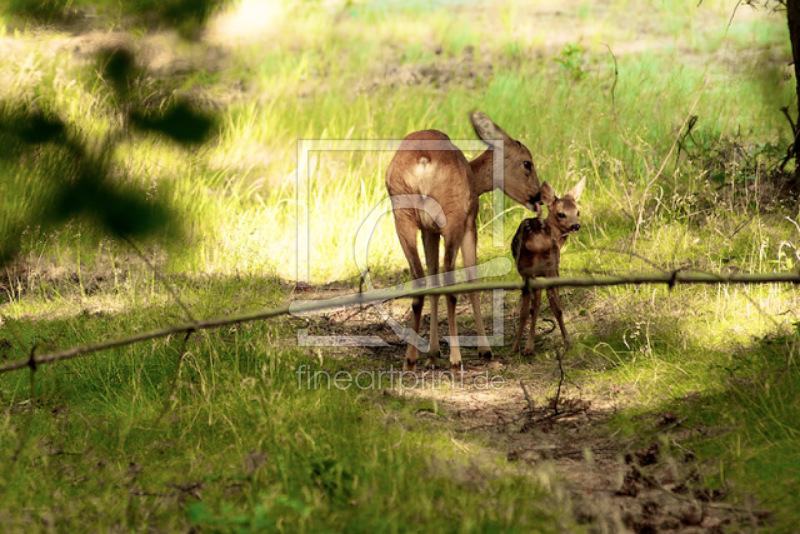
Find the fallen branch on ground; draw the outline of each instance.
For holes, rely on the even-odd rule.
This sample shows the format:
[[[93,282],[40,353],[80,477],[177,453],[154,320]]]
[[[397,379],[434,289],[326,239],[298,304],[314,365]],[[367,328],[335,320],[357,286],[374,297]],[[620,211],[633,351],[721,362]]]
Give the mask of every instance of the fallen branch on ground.
[[[79,346],[38,355],[33,354],[28,358],[0,364],[0,374],[27,368],[35,369],[39,366],[73,358],[92,353],[177,334],[183,334],[272,318],[284,315],[300,315],[323,310],[352,306],[361,306],[365,304],[421,295],[447,295],[499,289],[508,290],[522,290],[523,282],[487,282],[483,283],[465,283],[429,289],[413,289],[410,282],[408,288],[378,290],[322,300],[296,301],[287,306],[269,309],[238,315],[213,318],[157,329],[110,341]],[[745,274],[724,274],[678,271],[667,273],[646,273],[618,276],[565,277],[530,279],[527,284],[529,290],[556,287],[599,287],[625,285],[655,285],[664,284],[671,288],[679,284],[752,284],[785,283],[800,284],[800,272]]]

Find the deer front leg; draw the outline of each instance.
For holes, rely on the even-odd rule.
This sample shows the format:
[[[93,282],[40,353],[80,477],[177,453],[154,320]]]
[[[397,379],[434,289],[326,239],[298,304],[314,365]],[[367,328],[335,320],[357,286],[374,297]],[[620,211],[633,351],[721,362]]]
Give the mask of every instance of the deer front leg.
[[[519,310],[519,324],[514,343],[511,350],[512,354],[517,354],[519,350],[522,336],[530,314],[531,298],[531,293],[523,289],[523,291],[520,299]]]
[[[458,337],[456,314],[456,307],[457,299],[456,295],[451,294],[446,296],[447,304],[449,333],[450,339],[450,355],[451,369],[453,373],[460,371],[462,366],[462,361]],[[455,260],[459,246],[459,240],[454,239],[449,241],[446,238],[445,243],[444,268],[445,285],[451,285],[455,283]]]
[[[528,339],[525,348],[522,352],[523,355],[533,355],[534,351],[535,330],[542,299],[542,289],[533,289],[532,312],[532,319]]]
[[[417,250],[416,233],[416,228],[409,225],[401,225],[396,220],[397,231],[399,240],[404,253],[409,264],[412,281],[415,288],[421,287],[423,282],[424,272]],[[414,297],[412,301],[412,310],[413,314],[412,323],[412,328],[414,332],[419,333],[419,330],[424,302],[423,297]],[[416,369],[416,364],[418,357],[418,351],[416,346],[409,342],[406,350],[406,354],[404,362],[404,371],[414,372]]]
[[[437,233],[422,231],[422,237],[426,259],[427,273],[429,280],[432,276],[437,283],[439,280],[439,245],[440,237]],[[440,354],[440,346],[438,330],[438,309],[439,295],[430,295],[431,308],[429,325],[430,335],[430,352],[429,359],[427,363],[428,367],[435,367]]]
[[[463,259],[468,280],[472,281],[477,278],[477,232],[474,221],[468,227],[463,239],[462,248]],[[488,345],[488,340],[486,337],[478,293],[472,292],[469,296],[475,320],[478,337],[478,349],[480,358],[492,360],[492,352]]]
[[[547,294],[550,307],[557,321],[567,348],[571,347],[571,343],[565,327],[558,289],[557,287],[547,288]]]

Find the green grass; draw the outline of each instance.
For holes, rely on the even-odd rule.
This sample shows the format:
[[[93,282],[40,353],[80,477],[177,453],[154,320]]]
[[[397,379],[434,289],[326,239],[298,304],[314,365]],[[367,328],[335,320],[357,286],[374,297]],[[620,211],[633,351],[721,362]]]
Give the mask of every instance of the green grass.
[[[243,17],[267,22],[251,33],[212,22],[207,42],[186,43],[166,34],[149,35],[119,15],[105,15],[108,28],[130,28],[133,46],[149,73],[132,91],[156,108],[183,94],[218,110],[221,130],[212,143],[188,151],[153,135],[125,136],[111,156],[130,184],[171,205],[183,230],[180,240],[158,235],[140,245],[162,276],[157,277],[140,257],[80,219],[58,227],[40,227],[25,218],[41,202],[64,156],[47,146],[29,160],[6,158],[0,168],[0,235],[21,226],[22,260],[0,272],[0,359],[26,358],[34,344],[38,353],[184,321],[186,316],[163,286],[165,277],[197,318],[286,304],[295,272],[295,180],[298,139],[398,139],[419,128],[438,128],[458,140],[476,139],[466,113],[479,108],[531,149],[540,176],[562,193],[585,175],[581,233],[569,239],[561,267],[565,274],[688,268],[716,271],[769,272],[797,268],[796,208],[776,197],[771,171],[791,137],[780,106],[795,106],[794,79],[784,77],[783,65],[790,57],[785,20],[743,7],[727,31],[730,2],[618,2],[580,3],[557,16],[520,2],[439,4],[430,10],[417,3],[275,4],[271,13]],[[578,529],[560,485],[541,465],[508,462],[501,447],[478,434],[455,434],[446,409],[433,423],[416,415],[429,409],[425,402],[374,391],[309,390],[296,387],[296,370],[304,364],[332,372],[390,364],[296,345],[296,328],[309,326],[298,318],[193,335],[176,379],[180,337],[150,342],[39,369],[31,398],[28,372],[0,376],[0,522],[12,531],[32,528],[77,529],[248,531],[559,531]],[[796,290],[779,286],[754,288],[615,288],[567,292],[565,309],[578,346],[567,355],[573,380],[597,395],[619,385],[630,396],[609,427],[645,441],[658,433],[651,419],[673,409],[695,433],[669,435],[676,444],[694,449],[707,486],[727,489],[734,503],[751,502],[776,512],[769,528],[790,532],[796,522],[797,431]],[[0,69],[0,97],[50,108],[87,141],[119,134],[123,127],[115,96],[93,67],[92,42],[75,55],[75,41],[58,31],[7,30],[0,24],[7,46]],[[386,196],[383,175],[392,153],[320,152],[311,155],[311,283],[358,288],[352,249],[356,231],[368,212]],[[402,279],[406,264],[389,218],[383,218],[373,237],[369,260],[379,286]],[[645,189],[701,90],[696,124],[647,197],[635,257],[627,253]],[[492,247],[490,201],[481,201],[479,258],[511,257],[507,247]],[[505,244],[527,212],[504,199]],[[613,64],[606,42],[617,56],[616,114],[611,106]]]
[[[291,321],[247,325],[199,335],[188,343],[175,390],[170,390],[181,345],[180,339],[153,342],[37,371],[34,407],[30,407],[28,377],[24,372],[4,379],[3,456],[1,477],[4,526],[21,531],[36,523],[66,531],[92,524],[94,528],[136,529],[148,523],[172,530],[192,526],[215,531],[413,531],[422,528],[462,532],[505,531],[558,531],[566,527],[562,500],[547,494],[529,470],[490,456],[471,458],[453,448],[449,435],[436,433],[414,416],[419,404],[373,391],[358,392],[298,387],[300,365],[335,373],[340,366],[333,360],[320,369],[317,358],[289,346],[293,331]],[[175,305],[139,305],[130,311],[112,315],[80,315],[61,320],[31,322],[10,320],[5,326],[14,344],[68,345],[121,334],[135,324],[148,329],[176,312]],[[283,298],[275,283],[256,281],[237,285],[268,296],[272,303]],[[223,299],[228,308],[235,305],[234,293]],[[219,282],[220,290],[231,291],[231,282]]]
[[[798,338],[796,333],[786,336],[767,335],[751,337],[724,350],[707,351],[701,358],[692,351],[682,351],[668,345],[657,352],[658,357],[646,365],[635,365],[629,360],[608,358],[615,370],[605,374],[608,380],[625,382],[627,373],[638,373],[637,381],[648,390],[657,391],[664,389],[662,383],[674,384],[668,395],[656,394],[663,399],[617,416],[612,424],[625,434],[636,435],[644,442],[655,440],[677,443],[682,450],[691,449],[705,465],[703,476],[709,488],[731,495],[746,507],[767,510],[774,514],[771,528],[782,532],[794,529],[796,498],[792,491],[798,477],[796,444],[799,428],[797,393],[800,376],[796,368]],[[681,420],[677,428],[667,432],[651,423],[669,410]],[[678,371],[686,376],[682,379],[676,377]],[[656,364],[660,375],[656,381]],[[617,357],[625,353],[614,351]]]

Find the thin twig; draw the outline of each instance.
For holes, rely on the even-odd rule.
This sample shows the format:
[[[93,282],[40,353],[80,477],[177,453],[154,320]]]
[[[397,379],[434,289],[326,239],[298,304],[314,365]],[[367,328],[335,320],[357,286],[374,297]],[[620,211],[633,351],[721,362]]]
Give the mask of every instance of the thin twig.
[[[190,321],[194,321],[193,315],[187,305],[182,301],[177,293],[171,285],[148,259],[132,240],[128,236],[122,235],[123,239],[145,263],[152,271],[157,278],[161,281],[164,286],[176,302],[182,309],[186,315],[186,319]]]
[[[796,139],[798,130],[789,113],[789,111],[788,106],[782,106],[781,110],[785,116],[790,125],[793,135]]]
[[[520,385],[522,389],[523,393],[528,404],[529,409],[532,413],[534,410],[534,404],[527,390],[527,388],[523,380],[521,378],[520,381]]]
[[[35,361],[35,354],[36,346],[35,342],[30,351],[30,354],[27,360],[30,371],[30,389],[28,411],[28,416],[26,419],[25,427],[20,434],[18,443],[16,448],[7,467],[6,480],[8,480],[11,474],[11,470],[13,470],[28,440],[35,410],[34,404],[35,396],[35,374],[37,369]]]
[[[37,366],[75,358],[83,355],[177,334],[211,329],[272,318],[284,315],[301,315],[328,309],[406,298],[430,295],[449,295],[480,291],[499,289],[518,291],[523,288],[524,282],[508,282],[463,283],[445,287],[426,289],[383,289],[322,300],[299,301],[283,307],[267,309],[238,315],[218,317],[156,329],[109,341],[77,346],[40,355],[34,357],[33,364]],[[618,276],[533,278],[527,282],[528,289],[545,289],[553,287],[599,287],[629,285],[665,285],[672,287],[678,284],[752,284],[785,283],[800,284],[800,272],[745,274],[738,273],[730,274],[678,271],[670,273],[644,273]],[[0,364],[0,374],[29,367],[32,363],[27,358]]]
[[[788,162],[792,159],[794,150],[794,145],[790,144],[787,148],[787,152],[783,159],[778,166],[779,172],[783,173]]]
[[[168,394],[164,400],[164,405],[161,412],[156,420],[156,427],[158,427],[160,422],[166,414],[172,401],[174,400],[183,361],[187,352],[186,347],[188,341],[194,331],[191,330],[186,332],[181,344],[176,364]]]
[[[639,236],[641,224],[643,221],[644,208],[648,197],[649,191],[652,186],[661,176],[666,165],[691,117],[704,92],[709,78],[705,78],[702,86],[683,123],[659,169],[646,185],[642,196],[636,221],[636,225],[632,241],[632,250],[635,251],[637,241]]]
[[[738,0],[736,5],[734,7],[723,35],[721,40],[724,40],[727,35],[727,34],[732,23],[736,13],[738,9],[742,3],[742,0]]]
[[[588,250],[595,250],[605,252],[610,252],[619,254],[624,255],[628,255],[634,257],[659,270],[666,273],[668,270],[660,265],[654,262],[648,258],[633,251],[616,249],[608,247],[588,247]]]
[[[785,167],[788,162],[794,155],[794,149],[795,145],[798,141],[798,135],[800,135],[800,130],[796,124],[793,121],[789,113],[788,107],[784,105],[781,109],[789,123],[793,134],[793,139],[787,148],[787,152],[784,158],[779,165],[779,171],[784,172]]]
[[[718,501],[701,502],[688,496],[677,493],[667,488],[656,478],[647,474],[639,467],[632,462],[629,467],[649,485],[671,496],[677,500],[691,504],[700,507],[705,507],[725,510],[742,513],[764,515],[771,513],[766,510],[756,509],[754,510]]]
[[[557,415],[559,414],[559,410],[558,406],[562,387],[565,377],[562,358],[562,351],[556,349],[556,353],[559,369],[560,376],[556,394],[553,404],[554,414]]]
[[[690,158],[692,155],[688,149],[683,146],[683,143],[685,143],[687,138],[689,138],[696,143],[691,135],[692,130],[696,124],[698,120],[698,115],[692,115],[687,126],[686,131],[684,135],[682,140],[678,142],[678,150],[676,156],[676,166],[679,164],[681,151],[683,149],[687,154]]]
[[[546,336],[550,334],[554,331],[555,331],[556,325],[555,321],[549,318],[541,317],[541,322],[546,322],[550,324],[550,329],[546,331],[543,328],[539,335],[544,336]],[[549,307],[549,303],[547,306]],[[531,309],[531,313],[532,315],[532,311]]]
[[[342,319],[337,318],[335,324],[340,325],[345,323],[357,315],[361,314],[372,307],[368,305],[366,306],[359,307],[354,310],[350,312]],[[363,292],[361,287],[359,290],[359,294]],[[332,316],[336,314],[331,314]]]
[[[614,78],[610,92],[612,104],[612,111],[614,118],[616,128],[621,138],[625,144],[635,152],[641,156],[647,169],[649,175],[652,171],[653,166],[648,156],[638,147],[629,141],[623,132],[619,122],[616,107],[615,91],[618,80],[618,66],[616,57],[611,48],[608,44],[605,44],[613,60],[614,70]]]

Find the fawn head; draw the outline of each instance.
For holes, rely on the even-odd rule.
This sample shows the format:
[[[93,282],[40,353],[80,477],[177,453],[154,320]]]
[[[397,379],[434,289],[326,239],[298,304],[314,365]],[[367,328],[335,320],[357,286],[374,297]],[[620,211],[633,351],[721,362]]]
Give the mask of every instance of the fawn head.
[[[585,185],[585,177],[561,198],[557,197],[552,187],[548,182],[544,182],[541,187],[541,202],[548,207],[547,223],[564,237],[580,229],[580,212],[577,203],[581,196]]]
[[[532,210],[540,201],[539,196],[540,184],[529,149],[520,142],[512,138],[483,112],[472,112],[470,116],[471,121],[478,136],[489,146],[497,149],[502,147],[504,158],[503,190],[508,196]]]

